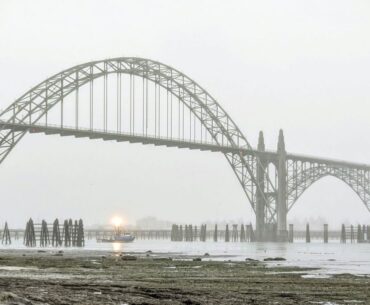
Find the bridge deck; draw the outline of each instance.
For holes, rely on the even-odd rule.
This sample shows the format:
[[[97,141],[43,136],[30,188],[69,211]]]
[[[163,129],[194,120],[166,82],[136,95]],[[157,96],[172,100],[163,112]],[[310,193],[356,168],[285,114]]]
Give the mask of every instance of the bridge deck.
[[[181,148],[185,148],[193,150],[209,151],[213,152],[232,153],[255,156],[257,155],[267,160],[272,161],[277,160],[278,156],[277,152],[268,150],[263,152],[256,150],[252,150],[242,147],[235,147],[218,145],[214,143],[191,141],[186,141],[179,139],[160,137],[148,136],[140,134],[131,134],[97,130],[93,130],[81,128],[77,129],[74,128],[48,125],[16,123],[0,121],[0,130],[26,131],[32,133],[43,133],[49,135],[73,136],[79,138],[101,139],[107,141],[127,142],[134,143],[140,143],[145,145],[149,144],[157,146],[161,146]],[[297,154],[287,153],[287,160],[324,164],[332,167],[357,169],[366,170],[370,170],[370,165],[344,161]]]

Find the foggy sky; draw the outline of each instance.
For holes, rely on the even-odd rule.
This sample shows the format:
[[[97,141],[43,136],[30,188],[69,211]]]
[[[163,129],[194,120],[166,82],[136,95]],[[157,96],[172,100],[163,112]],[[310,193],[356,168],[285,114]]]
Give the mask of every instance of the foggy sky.
[[[256,146],[259,129],[264,131],[267,149],[276,149],[278,129],[284,128],[287,151],[370,164],[370,39],[370,1],[172,1],[22,1],[0,0],[0,109],[4,108],[30,88],[53,74],[74,65],[94,60],[124,56],[137,56],[161,61],[182,71],[208,90],[231,116],[251,143]],[[153,147],[135,144],[95,141],[39,135],[27,135],[0,166],[1,224],[7,219],[11,227],[24,225],[27,218],[52,220],[56,217],[82,217],[87,224],[106,223],[115,213],[124,216],[127,222],[134,223],[136,219],[150,215],[174,221],[199,223],[208,220],[240,219],[248,222],[255,217],[233,172],[222,155],[215,153]],[[299,200],[288,216],[288,220],[322,216],[333,226],[345,221],[370,223],[370,214],[351,189],[335,178],[325,178],[311,187]]]

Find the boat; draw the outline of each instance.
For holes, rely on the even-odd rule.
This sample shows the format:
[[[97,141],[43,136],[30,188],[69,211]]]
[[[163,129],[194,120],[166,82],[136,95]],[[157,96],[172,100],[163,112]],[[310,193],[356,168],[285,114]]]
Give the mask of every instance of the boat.
[[[122,227],[117,225],[114,229],[114,231],[113,236],[112,236],[109,238],[104,238],[97,240],[98,242],[107,243],[127,243],[132,242],[135,240],[135,236],[127,232],[124,233]]]
[[[100,242],[105,243],[127,243],[132,242],[135,240],[135,236],[132,235],[128,233],[126,233],[122,235],[115,235],[112,237],[108,239],[104,239],[104,238],[100,240]]]

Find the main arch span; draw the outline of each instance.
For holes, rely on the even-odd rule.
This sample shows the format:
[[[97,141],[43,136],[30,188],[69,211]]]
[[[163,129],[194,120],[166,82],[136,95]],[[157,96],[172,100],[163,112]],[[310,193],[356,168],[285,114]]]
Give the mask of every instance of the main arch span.
[[[287,238],[286,221],[287,213],[302,192],[318,179],[328,174],[333,175],[346,182],[359,196],[370,211],[370,166],[346,162],[290,154],[286,152],[283,133],[280,132],[277,151],[265,151],[263,133],[260,134],[258,148],[254,149],[232,119],[214,98],[202,87],[183,73],[165,64],[147,59],[132,57],[123,57],[87,63],[70,68],[54,75],[29,90],[3,111],[0,115],[0,164],[4,160],[27,132],[33,133],[58,134],[64,136],[87,137],[93,139],[100,138],[106,140],[125,141],[203,150],[223,153],[234,172],[256,214],[256,224],[257,236],[259,240],[274,239],[283,240]],[[270,163],[275,167],[275,177],[268,172]]]

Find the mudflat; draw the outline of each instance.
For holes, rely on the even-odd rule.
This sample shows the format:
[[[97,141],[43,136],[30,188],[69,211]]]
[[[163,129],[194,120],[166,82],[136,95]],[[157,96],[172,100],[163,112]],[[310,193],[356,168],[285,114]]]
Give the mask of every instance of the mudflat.
[[[0,304],[106,304],[124,305],[146,304],[290,304],[370,304],[370,278],[344,274],[332,276],[328,278],[307,278],[301,276],[310,273],[311,269],[276,266],[272,268],[267,262],[249,261],[240,262],[226,261],[213,261],[212,255],[200,258],[195,257],[154,253],[91,253],[87,252],[82,255],[76,255],[71,252],[46,251],[0,251]]]

